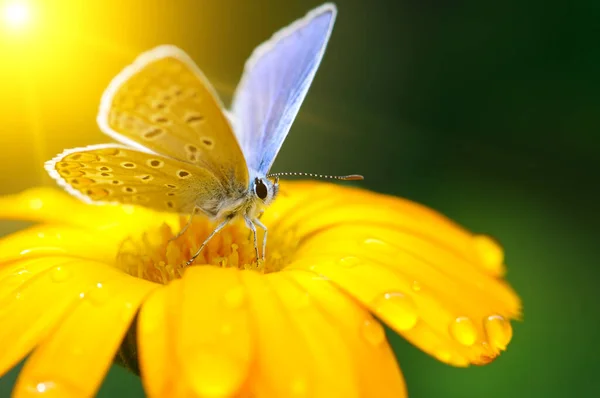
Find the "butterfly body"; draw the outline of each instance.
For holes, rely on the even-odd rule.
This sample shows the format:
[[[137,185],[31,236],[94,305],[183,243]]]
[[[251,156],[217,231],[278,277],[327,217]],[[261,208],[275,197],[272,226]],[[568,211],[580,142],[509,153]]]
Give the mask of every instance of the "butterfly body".
[[[258,218],[278,194],[278,178],[268,173],[304,99],[325,51],[337,11],[333,4],[325,4],[308,13],[305,17],[278,32],[255,50],[245,65],[244,73],[234,95],[231,113],[227,112],[211,85],[191,58],[179,48],[168,45],[160,46],[143,54],[114,78],[102,96],[97,121],[102,131],[120,143],[92,146],[65,151],[46,163],[46,170],[69,192],[86,201],[96,203],[114,202],[146,206],[155,210],[195,215],[200,212],[219,223],[212,234],[204,242],[192,260],[210,239],[233,218],[242,217],[253,233],[257,257],[256,227],[264,229],[263,256],[268,232]]]

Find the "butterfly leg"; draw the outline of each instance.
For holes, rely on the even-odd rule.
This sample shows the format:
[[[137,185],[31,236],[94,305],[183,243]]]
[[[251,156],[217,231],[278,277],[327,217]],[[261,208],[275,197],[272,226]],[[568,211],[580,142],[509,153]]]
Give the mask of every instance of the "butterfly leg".
[[[199,255],[203,249],[214,236],[215,235],[225,227],[233,217],[227,217],[224,221],[219,224],[213,231],[205,240],[195,254],[188,260],[186,264],[187,266],[191,265],[194,261]]]
[[[252,231],[254,240],[254,245],[256,257],[257,263],[259,259],[259,255],[257,241],[257,233],[256,228],[253,222],[250,218],[246,217],[244,217],[246,224],[251,231]]]
[[[266,252],[267,235],[268,231],[266,226],[258,219],[260,218],[255,218],[254,220],[254,224],[262,229],[263,229],[264,232],[262,246],[262,258],[264,261]]]
[[[181,230],[173,237],[169,239],[169,242],[175,241],[185,233],[192,223],[193,217],[195,213],[196,212],[192,212],[189,217],[189,218],[187,222]]]

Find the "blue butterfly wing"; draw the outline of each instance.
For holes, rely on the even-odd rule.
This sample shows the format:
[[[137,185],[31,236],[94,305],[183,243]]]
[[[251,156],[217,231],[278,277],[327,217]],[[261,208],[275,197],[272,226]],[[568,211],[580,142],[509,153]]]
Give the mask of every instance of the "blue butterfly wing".
[[[322,58],[333,27],[337,11],[333,4],[325,4],[308,13],[305,17],[278,32],[268,41],[257,47],[245,65],[244,73],[234,96],[232,108],[235,120],[237,137],[252,175],[264,176],[268,173],[287,135],[312,82]]]

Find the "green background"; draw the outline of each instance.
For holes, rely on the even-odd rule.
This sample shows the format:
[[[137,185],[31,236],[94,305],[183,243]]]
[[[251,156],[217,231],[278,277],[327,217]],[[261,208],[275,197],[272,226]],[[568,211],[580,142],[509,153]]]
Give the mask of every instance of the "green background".
[[[544,2],[510,0],[499,2],[444,0],[398,0],[382,1],[338,0],[339,15],[326,56],[298,118],[273,170],[365,174],[365,188],[409,198],[437,209],[473,231],[492,234],[505,246],[509,281],[524,300],[524,321],[514,325],[514,337],[506,352],[489,366],[457,369],[439,363],[395,336],[390,337],[412,397],[600,397],[598,285],[599,166],[600,88],[600,2],[583,0],[561,5]],[[96,34],[140,52],[160,43],[174,43],[190,53],[228,102],[250,50],[277,30],[320,3],[313,1],[270,0],[228,1],[216,5],[198,1],[132,1],[104,13],[115,18],[103,28],[93,27]],[[93,62],[72,74],[77,77],[63,83],[66,95],[78,96],[77,80],[94,79],[82,96],[87,103],[73,117],[49,115],[44,109],[62,101],[41,86],[38,103],[44,140],[43,152],[48,158],[66,146],[79,146],[106,141],[95,126],[94,119],[99,97],[106,84],[133,56],[113,55],[90,49]],[[98,396],[144,396],[139,379],[114,366]],[[39,183],[39,161],[31,156],[18,159],[23,175],[1,175],[2,193],[11,193]],[[6,149],[13,145],[25,152],[30,146],[25,135],[18,136],[19,121],[12,120],[0,130]],[[6,396],[17,374],[12,372],[0,380],[0,396]],[[123,36],[118,27],[130,22],[140,29]],[[112,6],[92,1],[88,13]]]

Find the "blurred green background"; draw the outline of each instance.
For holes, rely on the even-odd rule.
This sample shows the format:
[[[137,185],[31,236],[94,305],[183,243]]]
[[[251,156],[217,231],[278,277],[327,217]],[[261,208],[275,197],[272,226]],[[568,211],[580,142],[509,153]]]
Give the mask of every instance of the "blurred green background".
[[[515,335],[506,353],[488,366],[457,369],[442,365],[395,336],[390,337],[412,397],[600,397],[599,297],[598,210],[600,99],[599,1],[583,0],[569,3],[508,0],[496,3],[467,0],[338,0],[339,15],[329,48],[306,101],[273,170],[327,173],[363,173],[366,188],[412,199],[439,210],[470,229],[495,236],[505,246],[509,280],[524,300],[524,322],[514,325]],[[64,148],[107,142],[94,123],[100,95],[112,77],[139,53],[161,43],[174,43],[190,53],[228,103],[247,57],[255,46],[320,2],[299,0],[141,1],[31,1],[32,21],[19,29],[2,28],[0,40],[0,194],[13,193],[37,184],[52,184],[43,173],[42,162]],[[98,396],[144,396],[139,379],[114,366]],[[0,380],[0,396],[6,396],[17,375],[14,371]],[[2,223],[3,234],[15,227]]]

